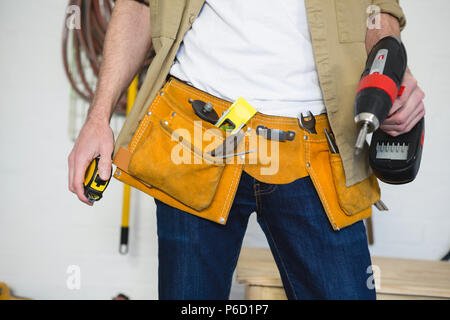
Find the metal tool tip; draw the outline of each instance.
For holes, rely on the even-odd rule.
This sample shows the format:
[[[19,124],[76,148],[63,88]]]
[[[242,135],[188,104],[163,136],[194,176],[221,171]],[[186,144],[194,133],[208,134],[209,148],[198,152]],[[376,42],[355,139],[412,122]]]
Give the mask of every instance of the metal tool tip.
[[[366,137],[368,132],[369,126],[369,125],[366,121],[361,128],[359,133],[358,136],[357,140],[355,144],[355,155],[358,156],[361,152],[363,148],[366,141]]]

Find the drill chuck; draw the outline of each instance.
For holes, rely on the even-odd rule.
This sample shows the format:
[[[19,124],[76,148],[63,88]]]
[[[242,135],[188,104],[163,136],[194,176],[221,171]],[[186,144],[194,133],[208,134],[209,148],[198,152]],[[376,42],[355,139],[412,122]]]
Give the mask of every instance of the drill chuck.
[[[363,149],[368,134],[371,133],[379,128],[379,121],[377,117],[372,113],[364,112],[359,114],[355,117],[355,121],[358,125],[360,130],[358,136],[357,140],[355,144],[355,155],[359,155]]]

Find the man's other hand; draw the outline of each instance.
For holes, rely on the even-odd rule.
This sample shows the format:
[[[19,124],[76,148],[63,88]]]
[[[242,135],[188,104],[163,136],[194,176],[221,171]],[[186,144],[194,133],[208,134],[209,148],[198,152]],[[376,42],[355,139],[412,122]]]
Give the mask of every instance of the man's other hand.
[[[112,163],[111,157],[114,145],[114,136],[107,120],[102,120],[92,117],[87,120],[82,129],[68,158],[69,172],[69,190],[77,195],[80,201],[92,206],[88,200],[84,193],[84,181],[86,169],[94,158],[100,156],[99,167],[99,175],[102,180],[107,180],[110,178]]]
[[[380,128],[391,136],[397,136],[408,132],[425,116],[425,109],[423,100],[425,95],[421,88],[418,85],[417,81],[408,68],[406,72],[401,85],[405,87],[402,95],[395,100],[388,117],[382,124]]]

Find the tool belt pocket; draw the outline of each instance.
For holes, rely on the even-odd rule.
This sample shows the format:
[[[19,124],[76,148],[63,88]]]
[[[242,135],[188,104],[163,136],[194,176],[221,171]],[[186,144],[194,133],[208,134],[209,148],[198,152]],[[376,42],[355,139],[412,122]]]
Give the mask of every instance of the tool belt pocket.
[[[204,147],[204,141],[212,138],[216,145],[224,141],[219,129],[208,128],[207,124],[201,121],[196,121],[173,101],[168,97],[159,97],[160,100],[147,129],[148,134],[139,142],[131,156],[128,168],[129,173],[147,185],[159,189],[185,205],[197,211],[202,211],[210,206],[216,193],[225,165],[206,153],[209,148],[213,143]]]
[[[371,214],[371,206],[380,199],[380,191],[377,180],[374,175],[359,183],[350,187],[346,187],[345,182],[345,177],[343,165],[340,155],[331,153],[325,140],[321,139],[320,141],[308,141],[306,144],[306,153],[307,169],[312,181],[319,196],[332,227],[336,230],[343,228],[363,219],[368,218]]]
[[[349,187],[346,187],[344,171],[342,160],[339,154],[332,154],[330,156],[330,162],[337,198],[340,206],[342,210],[346,215],[351,216],[355,215],[366,209],[376,202],[380,199],[380,189],[376,178],[373,174],[364,180],[357,184]]]

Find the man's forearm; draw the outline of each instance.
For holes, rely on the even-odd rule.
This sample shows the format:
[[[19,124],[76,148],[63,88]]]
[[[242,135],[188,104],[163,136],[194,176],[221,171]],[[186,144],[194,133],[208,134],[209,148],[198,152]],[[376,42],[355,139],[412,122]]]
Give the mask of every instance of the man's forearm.
[[[141,66],[150,48],[151,42],[150,19],[149,8],[143,4],[130,0],[117,0],[108,28],[106,35],[102,61],[97,88],[95,94],[89,113],[89,117],[93,117],[101,120],[109,121],[121,95],[127,87]]]
[[[380,24],[380,28],[367,29],[366,37],[365,41],[367,53],[369,53],[373,47],[378,41],[387,36],[395,36],[400,38],[400,28],[399,21],[393,16],[389,14],[385,13],[379,13]]]

